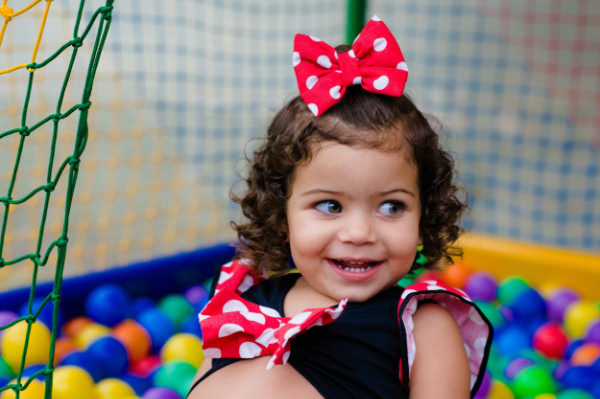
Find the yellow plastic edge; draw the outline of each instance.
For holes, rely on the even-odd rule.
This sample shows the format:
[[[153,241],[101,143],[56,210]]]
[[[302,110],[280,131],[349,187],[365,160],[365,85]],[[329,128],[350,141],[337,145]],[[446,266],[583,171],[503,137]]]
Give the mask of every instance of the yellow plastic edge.
[[[553,285],[573,288],[584,298],[595,300],[600,300],[600,254],[587,253],[529,243],[487,235],[471,233],[464,233],[457,243],[464,251],[463,260],[456,260],[471,270],[489,272],[497,278],[501,279],[511,276],[520,276],[534,286]]]

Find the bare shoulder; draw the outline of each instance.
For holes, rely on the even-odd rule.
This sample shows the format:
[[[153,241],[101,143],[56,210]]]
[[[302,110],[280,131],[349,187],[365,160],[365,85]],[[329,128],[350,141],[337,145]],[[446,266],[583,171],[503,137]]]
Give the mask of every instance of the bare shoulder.
[[[423,398],[442,397],[450,399],[454,398],[467,399],[470,394],[470,376],[469,365],[461,333],[456,322],[450,313],[441,306],[434,303],[427,303],[420,306],[413,317],[414,323],[414,333],[416,349],[414,361],[410,377],[410,398]]]

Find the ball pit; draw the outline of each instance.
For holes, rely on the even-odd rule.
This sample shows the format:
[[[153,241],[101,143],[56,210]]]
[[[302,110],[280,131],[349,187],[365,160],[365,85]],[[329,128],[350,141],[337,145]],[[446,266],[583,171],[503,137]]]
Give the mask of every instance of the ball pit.
[[[55,344],[53,398],[98,398],[124,397],[148,399],[183,399],[203,359],[197,313],[207,303],[208,293],[204,284],[190,287],[182,293],[170,294],[162,298],[132,297],[116,285],[102,286],[91,292],[85,304],[86,313],[63,321]],[[600,310],[597,302],[582,298],[577,291],[551,283],[542,290],[518,275],[497,281],[491,274],[471,271],[463,265],[458,264],[440,272],[424,273],[416,279],[435,279],[460,288],[472,296],[495,327],[494,338],[487,372],[476,399],[600,399]],[[7,384],[15,378],[14,368],[20,360],[21,352],[13,345],[16,335],[22,335],[25,321],[0,332],[0,384]],[[27,358],[28,371],[44,366],[48,359],[46,345],[49,339],[35,339],[35,345],[44,344],[31,353],[45,352],[44,356]],[[38,398],[43,390],[43,381],[34,380],[20,398]],[[0,323],[12,323],[18,315],[14,312],[0,310]],[[10,390],[0,394],[0,399],[14,398],[14,393]],[[48,329],[42,323],[36,322],[34,330]],[[120,307],[104,313],[108,303]],[[21,329],[19,334],[11,332],[16,326]]]

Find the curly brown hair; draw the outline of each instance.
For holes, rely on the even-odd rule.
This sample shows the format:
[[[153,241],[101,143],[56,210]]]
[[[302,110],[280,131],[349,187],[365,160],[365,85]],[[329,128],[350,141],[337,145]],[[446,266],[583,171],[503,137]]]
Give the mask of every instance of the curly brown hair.
[[[462,250],[453,245],[461,232],[459,219],[466,206],[458,196],[459,188],[454,181],[454,160],[441,146],[436,133],[428,120],[417,108],[408,96],[392,97],[367,92],[357,85],[348,88],[341,101],[316,119],[300,97],[294,98],[277,113],[269,127],[265,141],[253,154],[246,182],[247,190],[242,196],[233,195],[233,199],[239,204],[247,221],[240,224],[232,222],[233,228],[237,231],[239,242],[236,256],[250,259],[257,271],[275,274],[285,273],[289,268],[290,253],[286,215],[286,202],[289,197],[295,168],[302,163],[310,161],[313,147],[318,143],[332,141],[351,146],[398,152],[417,165],[422,212],[419,226],[424,248],[423,254],[427,256],[426,268],[434,268],[440,259],[452,262],[451,256],[462,256]]]

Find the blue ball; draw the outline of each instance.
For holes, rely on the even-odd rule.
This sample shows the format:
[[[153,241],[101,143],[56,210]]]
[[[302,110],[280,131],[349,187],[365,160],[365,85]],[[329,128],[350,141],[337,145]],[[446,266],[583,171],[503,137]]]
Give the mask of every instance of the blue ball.
[[[24,369],[23,372],[22,376],[28,378],[32,376],[37,372],[43,369],[46,365],[44,364],[35,364],[30,366],[29,366]],[[42,373],[37,376],[36,377],[37,380],[44,381],[46,375]]]
[[[498,335],[494,339],[496,347],[499,353],[503,354],[504,356],[511,357],[516,356],[524,350],[530,348],[531,344],[531,340],[528,333],[524,330],[514,325],[512,325],[500,331]]]
[[[586,342],[582,339],[575,339],[568,344],[565,354],[565,359],[569,360],[572,356],[572,355],[575,351],[577,349]]]
[[[153,386],[152,378],[144,378],[140,377],[127,373],[119,378],[126,383],[135,391],[136,395],[141,396],[149,389]]]
[[[200,327],[199,321],[197,315],[189,315],[183,322],[180,329],[182,333],[189,333],[194,335],[202,339],[202,333]]]
[[[580,389],[587,390],[591,389],[593,384],[595,380],[595,373],[592,367],[586,366],[573,366],[568,368],[560,378],[559,381],[565,389]]]
[[[105,372],[105,375],[109,377],[117,377],[126,372],[129,363],[127,350],[123,344],[115,338],[110,336],[105,336],[98,339],[91,344],[86,351],[89,355],[98,361],[102,366]]]
[[[129,296],[124,289],[117,285],[113,284],[106,284],[98,287],[91,292],[88,297],[85,304],[86,314],[92,319],[98,323],[108,326],[113,326],[125,319],[128,315],[130,304]]]
[[[83,369],[88,372],[94,381],[97,382],[107,377],[106,372],[102,364],[95,358],[85,351],[76,351],[68,354],[63,358],[60,364],[61,366],[70,365],[79,367]]]
[[[592,385],[589,391],[595,399],[596,398],[600,398],[600,378],[597,378],[593,384]]]
[[[545,299],[533,288],[529,288],[517,295],[514,302],[510,307],[516,319],[523,323],[527,323],[533,320],[546,318],[547,306]]]
[[[145,297],[140,297],[142,298],[137,298],[132,301],[130,309],[130,316],[135,318],[143,312],[156,306],[155,301],[149,298]]]
[[[143,327],[144,327],[151,337],[152,349],[155,351],[159,350],[164,344],[176,331],[172,321],[163,311],[157,308],[153,308],[145,311],[140,314],[137,319],[138,323]]]
[[[50,329],[52,329],[52,327],[54,308],[53,303],[50,301],[44,305],[39,314],[37,320],[41,321],[44,325]],[[32,313],[34,314],[39,311],[42,305],[45,298],[34,298],[32,305]],[[61,327],[64,322],[65,318],[63,311],[59,308],[57,323],[58,331]],[[24,316],[28,314],[28,302],[25,302],[20,308],[18,312],[19,316]]]

